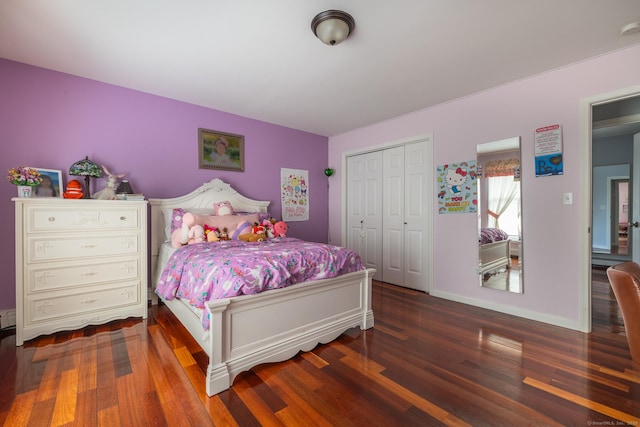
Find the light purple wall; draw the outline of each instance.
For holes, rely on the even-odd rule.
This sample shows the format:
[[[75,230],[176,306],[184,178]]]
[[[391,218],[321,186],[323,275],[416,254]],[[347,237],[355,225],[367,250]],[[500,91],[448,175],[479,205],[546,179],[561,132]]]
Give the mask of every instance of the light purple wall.
[[[434,167],[450,162],[475,159],[477,144],[517,136],[522,138],[522,168],[524,259],[524,294],[507,293],[479,287],[475,272],[477,261],[477,216],[472,214],[440,215],[434,210],[433,233],[434,262],[433,281],[434,293],[461,301],[505,310],[557,324],[578,327],[582,312],[579,295],[586,285],[580,278],[582,264],[580,243],[586,231],[581,229],[581,177],[586,172],[582,170],[581,157],[591,142],[580,140],[580,100],[616,90],[640,85],[640,45],[510,84],[498,87],[461,99],[329,138],[329,165],[341,165],[345,153],[361,151],[366,148],[433,132],[434,139]],[[533,140],[535,128],[556,123],[563,125],[564,176],[535,178]],[[335,244],[342,242],[342,189],[343,171],[337,168],[330,191],[330,241]],[[574,205],[562,205],[563,192],[573,192]]]
[[[91,159],[107,166],[112,173],[126,172],[134,190],[152,198],[174,197],[183,194],[214,178],[221,178],[247,197],[270,201],[272,215],[281,217],[280,188],[280,168],[309,170],[310,221],[289,223],[289,235],[313,241],[327,242],[328,198],[327,179],[323,172],[327,165],[328,139],[325,137],[94,81],[0,59],[0,170],[5,175],[9,168],[22,165],[63,170],[65,183],[69,166],[86,155]],[[198,127],[245,135],[245,173],[198,169],[197,144]],[[0,283],[0,309],[15,307],[15,270],[14,239],[10,237],[0,246],[0,270],[5,273]],[[10,199],[16,196],[16,188],[3,177],[4,183],[0,185],[0,229],[5,236],[14,236],[14,206]],[[94,184],[91,190],[104,188],[104,178]]]

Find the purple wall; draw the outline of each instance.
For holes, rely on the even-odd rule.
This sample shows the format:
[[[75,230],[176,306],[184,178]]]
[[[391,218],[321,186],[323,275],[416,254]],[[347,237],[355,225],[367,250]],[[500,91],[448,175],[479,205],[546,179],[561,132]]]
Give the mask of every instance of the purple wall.
[[[280,168],[309,170],[310,221],[289,223],[289,236],[326,243],[328,223],[328,186],[323,171],[328,165],[328,138],[239,116],[10,61],[0,59],[0,148],[0,171],[5,175],[8,168],[23,165],[62,170],[65,183],[70,179],[66,174],[70,165],[85,156],[107,167],[113,173],[127,173],[134,190],[152,198],[174,197],[183,194],[214,178],[221,178],[247,197],[271,201],[271,211],[274,217],[281,217],[280,188]],[[245,173],[198,169],[197,145],[198,127],[245,135]],[[0,248],[0,269],[6,273],[0,284],[0,309],[15,307],[15,267],[14,240],[10,237]],[[3,219],[0,229],[5,236],[14,236],[14,206],[10,199],[16,196],[16,188],[6,180],[0,187],[0,215]],[[104,178],[92,183],[92,192],[104,188]]]

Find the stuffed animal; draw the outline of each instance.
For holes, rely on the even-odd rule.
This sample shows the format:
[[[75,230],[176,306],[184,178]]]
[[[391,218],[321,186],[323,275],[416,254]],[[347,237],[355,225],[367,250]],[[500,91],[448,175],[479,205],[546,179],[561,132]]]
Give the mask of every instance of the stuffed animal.
[[[206,224],[205,224],[203,228],[204,228],[205,236],[205,240],[208,242],[212,242],[219,241],[220,239],[220,230],[219,230],[215,227],[211,227]]]
[[[234,211],[233,207],[229,201],[221,201],[223,202],[218,202],[213,204],[214,210],[214,214],[218,216],[230,215],[234,215]]]
[[[240,240],[240,236],[248,234],[251,234],[252,228],[251,224],[247,221],[243,221],[238,224],[237,230],[236,228],[229,238],[233,240]]]
[[[205,235],[204,228],[199,225],[195,225],[190,228],[188,235],[188,239],[187,244],[191,244],[200,243],[205,241]]]
[[[242,234],[239,236],[239,240],[250,242],[257,242],[266,241],[267,237],[263,226],[256,223],[251,228],[251,232]]]
[[[220,235],[219,240],[220,240],[224,241],[229,240],[228,228],[226,227],[225,227],[220,231]]]
[[[116,174],[116,175],[110,173],[108,169],[103,165],[102,166],[103,171],[107,178],[106,188],[100,191],[96,192],[93,196],[94,199],[105,200],[113,200],[117,199],[116,194],[116,190],[118,186],[118,179],[120,179],[127,175],[127,173]]]
[[[288,228],[287,224],[283,221],[279,221],[274,224],[274,231],[275,237],[286,237],[286,234],[288,230]]]
[[[273,225],[274,225],[275,221],[265,219],[264,221],[263,219],[262,226],[264,227],[265,233],[268,239],[273,238],[275,237],[275,233]]]

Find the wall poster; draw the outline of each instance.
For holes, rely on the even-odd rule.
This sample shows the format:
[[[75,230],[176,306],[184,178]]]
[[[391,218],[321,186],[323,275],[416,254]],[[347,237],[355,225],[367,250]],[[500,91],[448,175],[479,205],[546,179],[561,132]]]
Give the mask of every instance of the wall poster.
[[[286,222],[297,221],[305,221],[309,220],[309,198],[308,171],[281,168],[281,190],[282,212],[282,220]]]
[[[563,175],[562,131],[561,125],[555,124],[536,129],[534,142],[535,152],[535,165],[536,177],[542,176]]]
[[[477,160],[469,160],[471,161],[452,163],[443,165],[437,167],[438,198],[438,208],[440,214],[453,213],[470,213],[477,212],[478,199],[477,186]]]

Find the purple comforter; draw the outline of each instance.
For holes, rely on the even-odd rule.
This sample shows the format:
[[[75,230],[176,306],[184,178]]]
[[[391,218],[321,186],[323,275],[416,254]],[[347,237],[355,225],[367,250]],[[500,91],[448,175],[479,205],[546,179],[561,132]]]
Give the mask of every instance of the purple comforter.
[[[256,294],[266,290],[279,288],[307,281],[330,278],[343,274],[364,269],[361,259],[357,253],[349,249],[323,244],[308,242],[293,238],[274,238],[264,242],[245,242],[236,240],[188,245],[175,251],[164,269],[155,292],[163,298],[169,300],[177,297],[187,300],[196,307],[203,308],[206,301],[250,294]],[[203,327],[208,328],[208,320],[203,318]]]
[[[509,238],[508,234],[504,231],[500,229],[496,228],[482,228],[481,231],[479,240],[481,244],[485,244],[505,240]]]

